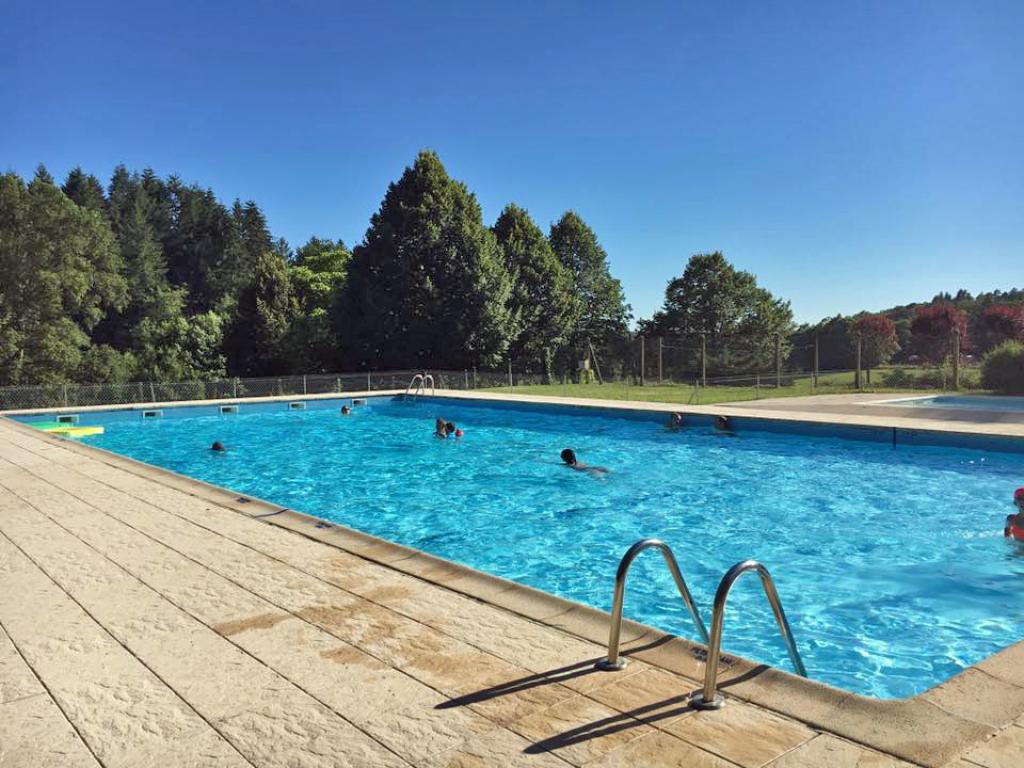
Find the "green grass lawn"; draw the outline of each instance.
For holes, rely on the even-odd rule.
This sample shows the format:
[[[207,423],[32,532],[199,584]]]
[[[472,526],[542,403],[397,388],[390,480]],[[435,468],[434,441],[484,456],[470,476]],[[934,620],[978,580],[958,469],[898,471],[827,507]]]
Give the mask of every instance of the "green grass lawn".
[[[753,386],[744,381],[736,384],[712,384],[698,388],[690,384],[649,384],[642,386],[620,382],[580,384],[536,384],[499,387],[497,391],[558,397],[574,397],[616,400],[649,401],[699,405],[758,399],[861,392],[921,394],[925,393],[920,389],[867,386],[865,376],[863,387],[858,391],[854,385],[854,375],[851,371],[819,375],[816,388],[812,376],[785,379],[783,386],[776,388],[774,377],[766,376],[762,378],[763,386]],[[872,377],[875,383],[881,381],[882,377],[876,370]]]

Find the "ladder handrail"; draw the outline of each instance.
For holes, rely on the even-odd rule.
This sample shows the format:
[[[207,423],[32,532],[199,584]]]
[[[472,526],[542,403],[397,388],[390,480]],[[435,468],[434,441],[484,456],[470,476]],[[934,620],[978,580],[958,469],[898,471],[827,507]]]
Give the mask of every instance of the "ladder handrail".
[[[607,658],[597,662],[597,668],[610,671],[622,669],[625,662],[619,658],[619,649],[626,580],[629,569],[637,556],[646,549],[655,548],[659,550],[674,579],[681,597],[703,642],[707,643],[709,638],[707,629],[694,602],[671,548],[662,540],[655,538],[647,538],[638,541],[629,548],[621,560],[616,573],[612,615],[612,623],[609,637]]]
[[[425,392],[428,382],[432,396],[436,394],[434,379],[432,375],[428,373],[417,373],[412,378],[407,386],[404,397],[409,397],[410,391],[415,385],[415,389],[412,393],[413,397]]]
[[[417,372],[412,378],[407,386],[405,392],[405,396],[408,397],[410,391],[415,384],[417,388],[416,391],[419,391],[419,389],[422,385],[423,378],[423,374]]]
[[[773,580],[767,568],[761,563],[755,560],[746,560],[735,564],[724,575],[716,592],[712,616],[711,638],[708,644],[708,652],[703,690],[691,700],[692,705],[699,709],[717,709],[723,706],[725,702],[724,698],[717,690],[717,678],[724,621],[724,611],[728,595],[735,581],[745,573],[752,571],[757,573],[782,635],[791,661],[797,673],[803,677],[807,677],[807,673],[782,606]]]

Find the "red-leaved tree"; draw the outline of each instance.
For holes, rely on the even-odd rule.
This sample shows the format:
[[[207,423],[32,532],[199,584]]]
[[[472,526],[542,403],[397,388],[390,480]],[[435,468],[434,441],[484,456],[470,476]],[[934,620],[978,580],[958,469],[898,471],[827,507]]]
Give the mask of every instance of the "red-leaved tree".
[[[934,364],[942,364],[952,353],[952,347],[954,330],[959,328],[962,351],[968,347],[967,320],[965,313],[954,305],[947,303],[934,303],[929,305],[918,307],[911,325],[912,348],[925,360]]]
[[[886,315],[871,314],[861,316],[854,321],[851,329],[854,336],[854,342],[859,334],[861,345],[861,361],[868,374],[870,384],[870,370],[888,362],[899,348],[898,339],[894,322]]]
[[[1016,305],[997,304],[987,307],[980,315],[975,322],[973,336],[979,352],[985,352],[1005,341],[1024,341],[1024,306]]]

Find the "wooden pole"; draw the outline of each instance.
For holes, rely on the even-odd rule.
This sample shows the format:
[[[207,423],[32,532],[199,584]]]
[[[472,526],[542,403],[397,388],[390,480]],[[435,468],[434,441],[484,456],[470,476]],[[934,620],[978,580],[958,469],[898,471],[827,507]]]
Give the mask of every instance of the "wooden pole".
[[[857,333],[856,338],[856,359],[855,382],[855,388],[859,390],[861,387],[861,370],[862,348],[862,337],[861,333]]]
[[[776,378],[776,388],[781,389],[782,371],[781,348],[781,333],[776,333],[775,338],[775,356]]]
[[[701,385],[707,387],[706,364],[706,332],[701,332]]]
[[[639,335],[640,347],[640,385],[645,386],[645,339],[643,335]]]
[[[599,384],[603,384],[603,379],[600,368],[597,356],[594,350],[592,343],[588,339],[588,346],[594,365],[597,378]]]
[[[814,352],[813,375],[813,385],[816,390],[818,385],[819,369],[819,339],[817,334],[814,339]]]
[[[663,337],[658,337],[658,383],[663,385]]]
[[[961,337],[959,328],[953,328],[953,381],[954,389],[958,390],[960,387],[960,355]]]

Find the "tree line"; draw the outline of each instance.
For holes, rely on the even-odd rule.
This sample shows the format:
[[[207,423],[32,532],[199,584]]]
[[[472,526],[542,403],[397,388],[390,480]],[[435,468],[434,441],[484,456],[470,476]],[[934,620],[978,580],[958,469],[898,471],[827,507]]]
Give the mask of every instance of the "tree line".
[[[544,232],[522,207],[509,203],[490,227],[466,185],[450,177],[435,152],[423,151],[388,188],[360,243],[351,249],[339,239],[313,237],[297,248],[274,236],[256,202],[223,204],[209,188],[118,166],[107,185],[76,167],[59,186],[42,165],[28,183],[15,173],[0,174],[0,385],[68,382],[181,381],[219,377],[419,368],[445,369],[502,368],[512,359],[517,370],[578,379],[588,374],[581,362],[596,359],[614,375],[631,375],[638,367],[636,335],[679,342],[681,368],[694,369],[698,347],[724,350],[720,370],[769,370],[780,352],[792,366],[809,368],[811,340],[819,339],[822,369],[853,367],[854,339],[859,337],[868,367],[901,358],[941,362],[954,326],[962,332],[963,349],[981,352],[1007,338],[1024,338],[1024,293],[939,296],[933,302],[795,327],[789,302],[773,296],[748,272],[736,269],[720,252],[693,254],[680,276],[668,281],[663,307],[630,331],[631,309],[594,230],[571,209]]]
[[[390,185],[361,242],[351,251],[341,240],[314,237],[296,249],[271,234],[265,217],[255,201],[224,206],[208,188],[118,166],[107,186],[76,167],[59,187],[43,166],[28,183],[12,172],[0,176],[0,384],[144,380],[177,381],[224,376],[260,376],[368,369],[501,367],[510,354],[523,366],[550,374],[574,368],[581,349],[592,346],[611,353],[628,343],[631,312],[596,234],[576,212],[568,211],[544,233],[523,208],[509,203],[492,227],[485,226],[477,200],[464,184],[449,177],[436,153],[425,151]]]

